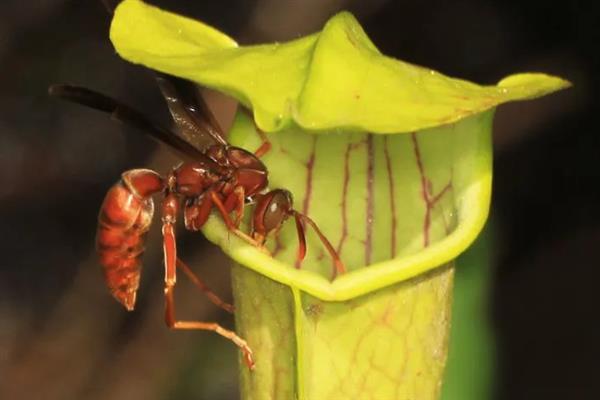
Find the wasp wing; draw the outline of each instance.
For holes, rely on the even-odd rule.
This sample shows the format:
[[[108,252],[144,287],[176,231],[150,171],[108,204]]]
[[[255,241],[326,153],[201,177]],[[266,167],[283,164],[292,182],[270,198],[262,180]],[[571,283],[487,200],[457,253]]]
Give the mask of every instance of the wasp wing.
[[[191,144],[202,150],[213,144],[228,145],[223,132],[213,114],[199,92],[196,85],[190,82],[164,74],[157,74],[156,79],[159,87],[164,97],[172,117],[176,126],[176,132],[182,138]]]

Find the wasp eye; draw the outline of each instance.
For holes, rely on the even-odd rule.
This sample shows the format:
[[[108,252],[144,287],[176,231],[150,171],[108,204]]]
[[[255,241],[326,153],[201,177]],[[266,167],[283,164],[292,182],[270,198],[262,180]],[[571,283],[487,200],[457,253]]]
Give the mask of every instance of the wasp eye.
[[[276,190],[272,192],[272,196],[269,204],[266,208],[263,219],[263,224],[267,233],[278,228],[291,214],[292,206],[291,194],[287,191],[283,190]]]

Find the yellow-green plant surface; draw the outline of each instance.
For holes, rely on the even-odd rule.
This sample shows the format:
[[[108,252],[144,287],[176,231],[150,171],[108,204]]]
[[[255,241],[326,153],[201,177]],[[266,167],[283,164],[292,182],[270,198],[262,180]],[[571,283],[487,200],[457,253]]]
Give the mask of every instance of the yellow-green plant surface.
[[[270,188],[283,187],[294,193],[295,208],[313,218],[336,248],[350,272],[330,282],[332,261],[314,234],[309,229],[307,258],[299,269],[294,259],[297,247],[293,223],[288,221],[277,238],[269,239],[270,256],[230,235],[219,217],[212,217],[203,232],[240,265],[233,268],[237,329],[255,351],[256,371],[242,370],[242,397],[248,399],[435,399],[439,395],[446,355],[454,258],[472,242],[486,222],[491,188],[491,125],[494,107],[504,102],[536,97],[568,86],[568,81],[542,74],[520,74],[507,77],[494,86],[480,86],[381,55],[350,13],[336,14],[320,32],[288,43],[239,47],[234,40],[204,24],[152,7],[138,0],[126,0],[117,8],[111,27],[111,39],[122,58],[228,93],[253,111],[254,121],[240,112],[229,135],[232,144],[253,150],[260,144],[255,125],[266,132],[274,147],[263,159],[269,170]]]

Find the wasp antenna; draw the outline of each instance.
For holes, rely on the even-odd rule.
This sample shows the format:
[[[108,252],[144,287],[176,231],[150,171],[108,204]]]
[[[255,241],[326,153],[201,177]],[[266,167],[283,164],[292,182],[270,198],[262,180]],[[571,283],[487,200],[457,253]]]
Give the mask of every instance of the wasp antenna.
[[[118,103],[113,99],[98,92],[96,92],[86,88],[78,86],[66,84],[54,84],[49,87],[48,92],[50,96],[61,98],[102,111],[109,113],[111,113],[118,107]]]
[[[202,159],[211,164],[215,164],[203,152],[187,141],[169,130],[162,127],[152,121],[139,111],[112,98],[90,89],[78,86],[66,84],[54,84],[49,87],[48,91],[51,96],[60,98],[110,114],[112,119],[137,128],[152,138],[180,152],[189,157],[196,159]]]

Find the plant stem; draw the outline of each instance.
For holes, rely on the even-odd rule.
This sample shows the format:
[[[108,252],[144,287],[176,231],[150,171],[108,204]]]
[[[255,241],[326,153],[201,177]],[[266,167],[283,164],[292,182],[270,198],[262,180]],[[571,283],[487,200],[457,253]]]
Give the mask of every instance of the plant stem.
[[[254,353],[257,364],[254,371],[241,367],[241,398],[245,400],[284,399],[314,400],[325,399],[408,399],[433,400],[439,397],[446,360],[454,269],[452,265],[444,266],[410,280],[392,285],[367,295],[343,302],[323,302],[299,290],[276,282],[244,267],[236,265],[233,269],[233,287],[236,306],[237,333],[247,339]]]

